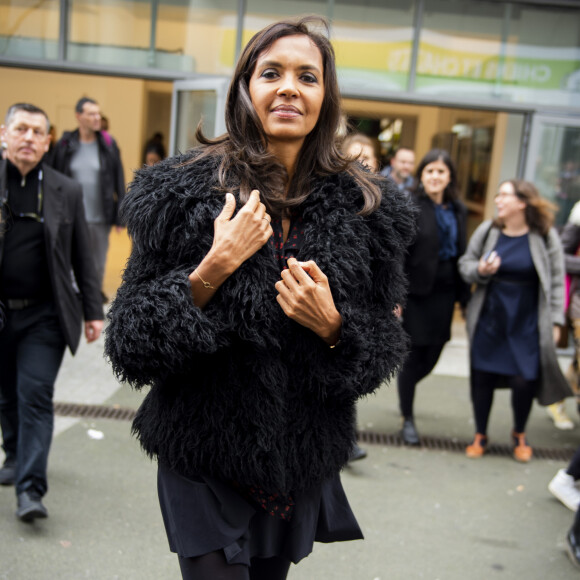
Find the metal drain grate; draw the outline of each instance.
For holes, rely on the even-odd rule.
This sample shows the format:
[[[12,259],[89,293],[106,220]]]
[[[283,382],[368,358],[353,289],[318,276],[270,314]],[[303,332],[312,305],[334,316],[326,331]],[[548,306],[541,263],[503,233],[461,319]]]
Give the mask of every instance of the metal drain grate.
[[[83,418],[100,418],[118,420],[125,420],[130,421],[135,417],[136,411],[130,408],[124,408],[117,406],[91,405],[85,404],[62,403],[56,402],[54,405],[54,413],[59,416]]]
[[[455,439],[424,436],[420,437],[421,445],[416,447],[416,449],[444,450],[446,451],[464,453],[466,446],[472,441],[463,441]],[[394,434],[378,433],[370,431],[360,431],[356,433],[358,441],[370,444],[375,444],[396,447],[401,447],[405,446],[399,434]],[[569,462],[573,455],[575,450],[567,448],[545,448],[533,446],[533,455],[535,459],[546,459],[565,462]],[[510,445],[504,444],[490,444],[488,447],[488,454],[496,456],[506,456],[511,457],[512,453],[512,449]]]
[[[54,413],[59,416],[93,419],[106,419],[130,421],[134,418],[136,413],[135,409],[116,406],[96,405],[55,402],[54,407]],[[464,453],[466,447],[470,442],[447,438],[423,436],[421,440],[421,445],[416,448]],[[398,434],[377,433],[372,431],[358,431],[357,436],[359,442],[394,447],[403,447],[404,443]],[[543,448],[534,446],[533,450],[535,459],[547,459],[564,462],[568,462],[573,457],[574,449],[562,448]],[[488,454],[498,456],[512,456],[512,448],[508,445],[490,444],[488,448]]]

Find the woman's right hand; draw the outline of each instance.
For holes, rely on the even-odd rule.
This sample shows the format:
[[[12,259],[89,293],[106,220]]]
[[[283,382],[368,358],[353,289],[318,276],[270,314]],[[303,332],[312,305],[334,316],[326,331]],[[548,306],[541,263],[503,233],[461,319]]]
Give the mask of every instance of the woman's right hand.
[[[498,270],[501,264],[501,258],[497,254],[491,262],[484,256],[479,259],[477,270],[480,276],[487,277],[494,275]]]
[[[271,219],[264,204],[260,202],[260,195],[258,190],[253,190],[248,200],[234,218],[232,218],[236,207],[235,197],[230,193],[226,194],[226,202],[221,212],[214,222],[214,238],[210,253],[215,260],[222,263],[231,274],[245,261],[257,252],[266,243],[273,233],[270,223]]]
[[[234,271],[245,261],[257,252],[268,240],[272,236],[271,218],[266,212],[266,207],[261,203],[258,190],[253,190],[248,200],[236,216],[232,218],[236,207],[236,203],[233,194],[227,193],[224,207],[214,222],[214,237],[212,246],[207,254],[194,270],[190,273],[189,278],[194,304],[202,309],[211,299],[217,290]]]

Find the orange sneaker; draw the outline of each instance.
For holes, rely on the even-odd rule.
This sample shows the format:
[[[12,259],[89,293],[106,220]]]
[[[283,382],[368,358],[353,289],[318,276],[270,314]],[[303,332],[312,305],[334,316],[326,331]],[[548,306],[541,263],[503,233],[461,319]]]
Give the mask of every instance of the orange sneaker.
[[[486,453],[488,441],[487,436],[476,432],[474,439],[472,443],[466,447],[465,453],[468,458],[480,458]]]
[[[516,461],[523,462],[529,462],[532,457],[533,452],[531,447],[527,443],[525,433],[517,433],[513,430],[512,435],[514,443],[513,456]]]

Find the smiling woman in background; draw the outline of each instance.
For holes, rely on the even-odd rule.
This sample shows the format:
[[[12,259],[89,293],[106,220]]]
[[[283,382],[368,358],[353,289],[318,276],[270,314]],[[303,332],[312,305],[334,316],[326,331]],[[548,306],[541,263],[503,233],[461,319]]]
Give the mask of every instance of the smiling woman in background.
[[[526,462],[532,458],[532,449],[526,440],[525,429],[534,398],[544,405],[559,401],[572,394],[558,364],[555,347],[564,321],[564,257],[558,234],[552,226],[554,219],[554,205],[540,197],[533,184],[519,180],[508,180],[502,183],[495,198],[497,220],[483,222],[474,232],[466,252],[460,259],[460,270],[465,282],[478,284],[469,305],[467,315],[467,328],[470,341],[471,375],[471,394],[476,428],[475,441],[465,449],[468,457],[479,458],[486,452],[488,444],[487,427],[495,388],[503,383],[510,387],[514,425],[512,434],[514,460]]]
[[[134,247],[111,313],[105,348],[118,376],[138,388],[152,386],[132,426],[146,452],[158,459],[159,498],[171,549],[178,554],[183,578],[200,580],[233,579],[285,579],[290,565],[311,553],[314,540],[327,542],[357,539],[363,537],[340,484],[339,471],[347,463],[352,446],[355,401],[393,375],[405,356],[406,340],[392,309],[405,297],[402,257],[414,231],[411,208],[392,186],[341,155],[335,141],[341,114],[333,51],[326,35],[311,28],[319,19],[278,22],[257,33],[241,54],[225,104],[228,133],[211,141],[198,132],[199,149],[139,171],[124,204],[124,214]]]
[[[405,444],[416,445],[420,443],[414,420],[413,407],[416,385],[432,371],[446,342],[450,339],[450,329],[456,301],[465,306],[469,296],[469,289],[458,274],[457,261],[464,251],[466,244],[466,207],[457,198],[455,167],[447,151],[435,149],[427,153],[418,166],[416,175],[418,186],[411,197],[418,209],[416,239],[410,248],[406,263],[406,270],[409,280],[409,293],[406,306],[403,312],[403,325],[411,340],[411,351],[398,377],[398,392],[403,425],[400,433]]]

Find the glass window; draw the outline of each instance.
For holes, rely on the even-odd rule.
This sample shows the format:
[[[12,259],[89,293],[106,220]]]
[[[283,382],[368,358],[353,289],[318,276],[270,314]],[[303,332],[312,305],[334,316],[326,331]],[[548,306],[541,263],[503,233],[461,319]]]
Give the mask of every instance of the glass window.
[[[195,134],[200,119],[203,119],[203,126],[204,136],[215,137],[216,131],[217,92],[213,90],[197,90],[187,92],[183,91],[178,93],[177,112],[177,117],[179,121],[176,126],[176,143],[175,150],[179,152],[184,152],[198,144]]]
[[[531,141],[528,159],[536,161],[528,165],[525,177],[535,184],[542,196],[552,201],[558,205],[559,209],[556,215],[556,225],[564,225],[573,206],[580,201],[580,122],[568,120],[553,120],[549,118],[545,119],[540,116],[536,119]]]
[[[101,65],[146,67],[151,31],[151,3],[137,0],[70,0],[69,17],[70,29],[67,50],[67,58],[73,61]]]
[[[238,20],[238,0],[160,0],[157,14],[155,66],[159,68],[174,68],[208,74],[233,74]],[[171,60],[182,63],[180,67],[170,66],[166,63]]]
[[[94,64],[141,68],[151,67],[160,69],[213,74],[227,74],[232,71],[235,52],[235,41],[237,28],[238,0],[123,0],[70,0],[70,39],[67,56],[70,60]]]
[[[177,81],[173,83],[173,102],[176,108],[172,111],[170,147],[170,154],[186,151],[199,144],[195,136],[198,125],[201,120],[203,134],[210,139],[225,132],[225,102],[230,80],[226,77],[212,77]]]
[[[60,4],[59,0],[47,0],[43,2],[36,0],[0,0],[0,57],[15,57],[29,59],[56,59],[58,55]]]
[[[332,17],[332,39],[337,59],[337,66],[343,93],[354,93],[369,92],[374,95],[378,91],[402,91],[407,89],[413,40],[413,28],[414,2],[408,0],[384,2],[384,0],[338,0],[334,5]]]
[[[522,103],[547,103],[552,105],[577,106],[580,90],[580,13],[579,9],[518,5],[514,3],[456,0],[426,0],[417,66],[416,90],[424,94],[451,95],[456,99],[462,96],[479,99],[499,99]]]
[[[416,92],[440,95],[452,95],[455,99],[464,96],[474,98],[488,98],[498,96],[501,88],[497,71],[502,45],[502,26],[504,26],[505,6],[499,3],[480,1],[476,3],[464,0],[425,0],[425,4],[419,48],[415,86]]]
[[[329,17],[328,10],[328,0],[277,0],[274,2],[271,0],[247,0],[243,26],[242,47],[246,45],[253,35],[266,26],[272,23],[285,18],[313,14]]]
[[[505,63],[502,71],[502,92],[504,97],[517,101],[539,103],[564,106],[580,107],[580,9],[549,7],[515,6],[511,8],[511,13]]]

